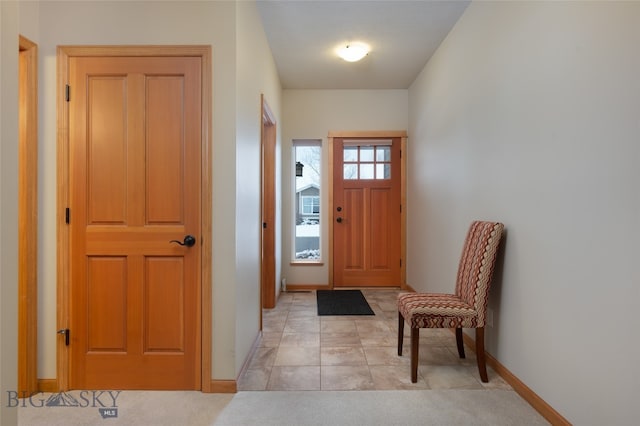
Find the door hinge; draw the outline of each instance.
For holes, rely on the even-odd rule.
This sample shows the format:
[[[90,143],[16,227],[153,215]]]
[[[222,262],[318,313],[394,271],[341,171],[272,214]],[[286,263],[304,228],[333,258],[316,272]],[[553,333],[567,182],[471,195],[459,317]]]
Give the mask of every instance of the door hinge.
[[[267,227],[267,223],[265,222],[264,221],[262,225],[263,229],[266,229]]]
[[[68,224],[70,223],[70,208],[67,207],[65,210],[65,223]]]
[[[57,334],[61,334],[64,335],[65,339],[65,345],[68,346],[69,346],[70,342],[70,331],[67,327],[67,329],[61,329],[57,331]]]
[[[70,87],[67,83],[65,86],[65,98],[66,102],[69,102],[70,100]]]
[[[400,259],[400,267],[402,267],[402,259]]]

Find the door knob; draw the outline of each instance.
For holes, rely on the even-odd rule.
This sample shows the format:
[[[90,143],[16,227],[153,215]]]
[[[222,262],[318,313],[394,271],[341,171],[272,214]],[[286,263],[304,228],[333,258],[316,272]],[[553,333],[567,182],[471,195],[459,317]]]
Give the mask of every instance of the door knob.
[[[342,223],[342,219],[343,221],[342,217],[338,217],[336,220],[338,223]]]
[[[70,330],[68,329],[61,329],[57,331],[57,334],[61,334],[65,336],[65,345],[68,346],[69,346],[70,342]]]
[[[170,243],[176,243],[182,246],[190,247],[194,246],[196,242],[196,238],[191,235],[186,235],[183,241],[182,242],[178,240],[171,240]]]

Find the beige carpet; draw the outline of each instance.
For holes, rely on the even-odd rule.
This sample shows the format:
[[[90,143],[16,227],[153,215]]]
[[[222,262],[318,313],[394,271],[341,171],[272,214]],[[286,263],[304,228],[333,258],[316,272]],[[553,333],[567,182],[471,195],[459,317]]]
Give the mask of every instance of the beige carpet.
[[[513,391],[503,390],[412,390],[408,391],[360,391],[240,392],[236,394],[207,394],[199,392],[159,391],[148,392],[136,391],[109,392],[71,391],[64,394],[38,394],[32,398],[11,401],[18,404],[19,425],[29,426],[88,425],[111,426],[129,425],[178,426],[241,426],[245,425],[304,426],[326,425],[335,426],[444,425],[544,425],[548,423]]]
[[[491,426],[514,425],[549,425],[542,417],[513,391],[503,390],[396,390],[392,391],[359,391],[239,392],[218,417],[214,425],[221,426],[258,425],[263,426],[375,426],[484,425]]]
[[[222,410],[233,398],[234,394],[209,394],[196,391],[123,391],[119,394],[115,391],[101,393],[97,391],[69,391],[61,398],[55,398],[56,394],[40,393],[30,399],[19,399],[18,424],[25,426],[62,426],[91,425],[110,426],[133,425],[145,426],[180,425],[206,426],[211,425]],[[52,403],[68,404],[48,407],[45,405],[53,395]]]

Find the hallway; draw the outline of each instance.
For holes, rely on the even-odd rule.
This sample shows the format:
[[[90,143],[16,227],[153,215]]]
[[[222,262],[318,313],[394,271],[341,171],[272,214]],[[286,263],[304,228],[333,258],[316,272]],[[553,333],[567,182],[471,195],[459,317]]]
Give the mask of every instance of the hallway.
[[[259,390],[392,390],[429,389],[499,389],[512,390],[510,386],[488,366],[489,383],[482,383],[478,375],[474,351],[467,347],[465,360],[457,356],[455,337],[448,329],[422,329],[420,335],[418,383],[413,384],[410,380],[409,357],[410,349],[409,330],[405,328],[404,355],[397,357],[397,316],[396,299],[399,289],[363,289],[363,293],[376,316],[318,316],[315,291],[281,293],[276,308],[263,311],[263,337],[247,369],[238,381],[238,391]]]

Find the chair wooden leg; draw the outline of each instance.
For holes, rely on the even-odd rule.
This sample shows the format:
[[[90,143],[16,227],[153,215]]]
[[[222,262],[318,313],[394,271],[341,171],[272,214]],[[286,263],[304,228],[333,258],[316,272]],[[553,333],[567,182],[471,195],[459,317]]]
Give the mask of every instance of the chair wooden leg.
[[[398,356],[402,356],[403,349],[404,327],[404,323],[405,321],[402,315],[399,310],[398,315]]]
[[[465,358],[465,353],[464,349],[463,336],[462,334],[463,332],[462,328],[456,328],[455,332],[456,336],[457,350],[458,348],[459,357],[463,359]]]
[[[487,383],[488,379],[486,364],[484,345],[484,327],[476,328],[476,351],[477,363],[480,376],[482,382]]]
[[[418,358],[419,338],[419,328],[411,328],[411,380],[413,384],[417,382]]]

